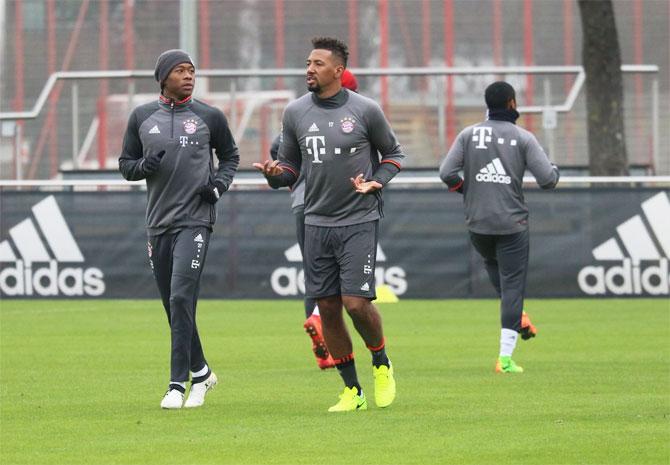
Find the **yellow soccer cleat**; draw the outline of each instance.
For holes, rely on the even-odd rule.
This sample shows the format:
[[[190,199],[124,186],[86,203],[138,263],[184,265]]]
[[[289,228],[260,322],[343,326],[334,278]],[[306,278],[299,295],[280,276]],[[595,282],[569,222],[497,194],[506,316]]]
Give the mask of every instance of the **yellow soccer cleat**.
[[[387,407],[394,401],[396,394],[396,383],[394,377],[394,372],[392,363],[389,361],[390,366],[382,365],[378,367],[373,366],[373,371],[375,390],[375,402],[378,407]]]
[[[500,356],[496,363],[495,371],[498,373],[521,373],[524,371],[522,367],[519,366],[512,360],[510,356]]]
[[[338,397],[340,398],[339,402],[328,409],[329,412],[338,412],[362,410],[367,410],[367,401],[363,392],[359,395],[356,387],[349,388],[345,387],[343,393]]]

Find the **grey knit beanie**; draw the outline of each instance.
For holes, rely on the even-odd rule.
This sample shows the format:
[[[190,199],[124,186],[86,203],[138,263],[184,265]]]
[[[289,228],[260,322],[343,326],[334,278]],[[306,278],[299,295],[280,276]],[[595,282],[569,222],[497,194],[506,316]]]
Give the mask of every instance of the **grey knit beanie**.
[[[154,76],[155,76],[156,81],[160,83],[162,88],[163,83],[174,67],[182,63],[189,63],[195,67],[194,63],[190,57],[185,51],[178,49],[172,49],[164,52],[159,56],[156,63]]]

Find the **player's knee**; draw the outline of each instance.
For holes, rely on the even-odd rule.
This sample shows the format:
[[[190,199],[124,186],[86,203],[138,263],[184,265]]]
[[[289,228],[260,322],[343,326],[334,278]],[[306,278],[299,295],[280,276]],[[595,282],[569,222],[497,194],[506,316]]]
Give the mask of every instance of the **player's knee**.
[[[170,307],[172,312],[178,311],[182,311],[189,308],[193,303],[193,297],[185,294],[179,293],[173,293],[170,297]]]
[[[316,303],[317,303],[321,317],[323,318],[327,318],[331,316],[336,316],[341,313],[342,302],[339,297],[328,297],[324,298],[317,299]]]
[[[363,316],[368,312],[371,305],[370,301],[364,298],[350,297],[344,299],[344,305],[349,315],[353,318]]]

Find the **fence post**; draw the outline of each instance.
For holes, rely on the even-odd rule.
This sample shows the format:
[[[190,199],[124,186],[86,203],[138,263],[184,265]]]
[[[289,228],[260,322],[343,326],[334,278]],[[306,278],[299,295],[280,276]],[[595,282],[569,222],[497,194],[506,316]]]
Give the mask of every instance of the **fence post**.
[[[75,82],[73,82],[72,87],[72,157],[73,169],[78,169],[78,157],[79,125],[79,114],[78,110],[79,106],[78,97],[78,84]]]
[[[438,154],[441,151],[447,152],[450,147],[446,147],[446,113],[444,93],[446,84],[446,76],[440,76],[436,78],[437,82],[436,88],[437,96],[438,126],[438,143],[439,147]]]
[[[557,112],[551,108],[551,84],[549,78],[545,78],[543,82],[544,92],[544,101],[545,107],[542,112],[543,120],[543,125],[545,137],[545,141],[550,158],[555,160],[555,156],[554,152],[555,148],[555,141],[554,134],[557,123]]]
[[[22,159],[21,155],[22,151],[21,147],[22,143],[22,124],[16,121],[14,131],[15,129],[15,145],[14,143],[16,162],[16,179],[21,180],[23,176],[22,171]]]
[[[230,88],[230,126],[234,133],[237,129],[237,115],[236,92],[236,82],[234,78],[231,79]]]
[[[652,82],[652,161],[653,165],[651,173],[656,174],[657,170],[660,169],[659,162],[659,88],[657,75],[654,75]]]

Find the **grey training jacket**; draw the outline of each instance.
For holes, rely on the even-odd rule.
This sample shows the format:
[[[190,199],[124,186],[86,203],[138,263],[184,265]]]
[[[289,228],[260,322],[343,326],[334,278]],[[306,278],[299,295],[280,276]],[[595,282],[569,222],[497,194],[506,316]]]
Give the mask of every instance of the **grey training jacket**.
[[[554,188],[559,178],[558,168],[550,162],[546,154],[533,134],[511,122],[495,120],[489,120],[466,128],[458,136],[440,166],[440,178],[453,190],[463,188],[466,223],[470,231],[481,234],[500,235],[516,233],[525,230],[528,226],[528,209],[525,203],[522,187],[524,172],[528,169],[535,177],[538,184],[544,189]],[[459,173],[462,169],[464,178]]]
[[[290,186],[291,192],[291,208],[294,214],[301,212],[304,212],[304,196],[305,192],[304,175],[302,171],[301,171],[300,175],[293,185]],[[270,150],[271,157],[273,160],[277,160],[281,137],[278,135],[273,141]]]
[[[119,169],[126,180],[147,180],[147,194],[146,225],[149,236],[162,234],[168,231],[184,227],[205,225],[211,228],[216,220],[216,207],[201,199],[196,190],[203,186],[220,180],[226,191],[232,182],[239,163],[239,153],[224,114],[218,109],[190,97],[182,102],[175,102],[160,95],[159,100],[137,107],[130,116],[119,161]],[[143,169],[146,156],[166,150],[157,172],[148,177]],[[213,158],[214,150],[219,161],[218,170],[215,170]]]
[[[364,195],[355,192],[350,180],[362,173],[366,180],[375,180],[384,186],[400,170],[405,156],[394,134],[379,105],[372,100],[343,88],[337,95],[321,100],[313,94],[307,94],[292,102],[285,108],[282,125],[282,139],[277,158],[285,171],[281,176],[267,178],[273,188],[292,185],[303,175],[305,186],[305,224],[318,226],[333,227],[347,226],[376,220],[381,217],[382,204],[381,191]]]

